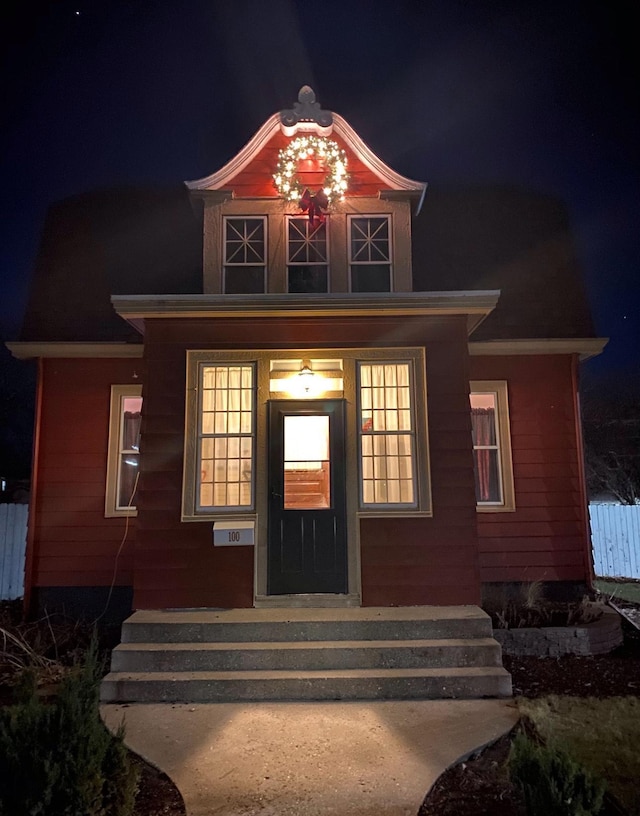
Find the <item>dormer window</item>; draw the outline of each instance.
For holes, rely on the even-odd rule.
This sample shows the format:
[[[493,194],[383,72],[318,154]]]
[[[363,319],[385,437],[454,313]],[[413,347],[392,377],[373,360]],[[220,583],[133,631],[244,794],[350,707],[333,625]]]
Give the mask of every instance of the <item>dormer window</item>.
[[[351,292],[392,292],[391,264],[390,216],[385,215],[372,217],[349,216],[349,254],[350,286]]]
[[[224,270],[223,291],[227,294],[263,294],[266,290],[266,217],[224,217],[224,247],[223,266]]]
[[[287,284],[289,293],[325,293],[329,291],[328,280],[328,260],[327,221],[312,220],[307,216],[302,217],[288,217],[287,222],[287,272],[288,280]]]

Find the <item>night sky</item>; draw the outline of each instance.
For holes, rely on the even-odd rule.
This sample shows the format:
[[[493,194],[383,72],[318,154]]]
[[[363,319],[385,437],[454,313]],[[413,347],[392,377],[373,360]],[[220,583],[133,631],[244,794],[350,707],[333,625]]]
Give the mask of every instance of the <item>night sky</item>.
[[[639,69],[631,3],[543,2],[528,3],[353,1],[236,0],[128,0],[28,3],[11,1],[2,28],[3,121],[0,156],[3,186],[0,249],[0,337],[13,338],[18,331],[47,204],[70,195],[109,185],[175,184],[210,174],[237,152],[272,113],[292,105],[302,84],[313,86],[323,107],[341,113],[382,159],[401,174],[437,185],[507,184],[558,196],[567,202],[599,335],[612,337],[606,353],[588,365],[592,376],[640,377],[640,107],[636,74]]]

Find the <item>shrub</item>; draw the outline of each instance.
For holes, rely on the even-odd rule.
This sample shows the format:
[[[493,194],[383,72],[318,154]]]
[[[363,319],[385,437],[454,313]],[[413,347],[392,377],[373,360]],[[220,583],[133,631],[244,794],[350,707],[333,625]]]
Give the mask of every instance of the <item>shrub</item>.
[[[524,734],[520,732],[514,740],[509,761],[509,771],[512,782],[522,791],[528,816],[598,816],[602,809],[606,783],[596,777],[556,746],[538,744]]]
[[[137,772],[131,764],[123,742],[124,728],[120,728],[116,735],[111,735],[99,718],[99,685],[102,669],[97,657],[97,645],[95,637],[83,661],[63,680],[59,694],[51,703],[44,703],[37,697],[34,686],[23,691],[27,699],[0,712],[0,816],[128,816],[132,813],[137,783]]]

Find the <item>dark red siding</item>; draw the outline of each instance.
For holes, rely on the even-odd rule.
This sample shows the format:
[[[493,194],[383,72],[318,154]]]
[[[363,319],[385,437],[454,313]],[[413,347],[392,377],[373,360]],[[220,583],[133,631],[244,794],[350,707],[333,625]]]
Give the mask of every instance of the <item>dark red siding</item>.
[[[468,368],[466,328],[463,321],[451,321],[450,325],[435,332],[426,340],[427,391],[430,461],[433,518],[406,519],[362,519],[361,524],[361,544],[363,600],[366,605],[460,604],[480,602],[475,501],[468,392]]]
[[[230,181],[225,186],[233,190],[236,197],[252,197],[259,196],[272,197],[277,196],[278,192],[272,180],[277,166],[279,151],[290,143],[291,139],[278,131],[247,166]],[[376,196],[381,189],[391,189],[371,171],[363,163],[339,136],[333,134],[330,138],[347,151],[349,180],[349,196]],[[308,173],[300,178],[313,189],[322,187],[324,175],[319,173]]]
[[[37,499],[30,523],[32,542],[31,573],[26,579],[30,587],[109,586],[114,578],[116,558],[125,533],[125,518],[104,518],[104,501],[109,422],[110,388],[112,384],[140,383],[133,376],[134,372],[141,373],[141,361],[96,359],[46,359],[41,364],[41,392],[42,396],[37,471]],[[115,573],[115,585],[131,585],[136,520],[132,517]]]
[[[588,581],[589,540],[585,524],[586,510],[580,469],[573,375],[574,359],[569,355],[551,356],[471,357],[471,380],[494,379],[507,380],[510,412],[516,512],[477,514],[482,582],[543,581]]]
[[[148,320],[145,339],[145,380],[141,474],[133,606],[140,608],[194,606],[240,607],[253,605],[253,550],[249,548],[213,548],[211,522],[180,522],[181,507],[186,349],[334,347],[381,345],[426,345],[434,518],[363,519],[361,526],[363,601],[366,605],[471,603],[479,600],[475,505],[470,437],[466,324],[464,318],[420,318],[375,318],[187,320]]]

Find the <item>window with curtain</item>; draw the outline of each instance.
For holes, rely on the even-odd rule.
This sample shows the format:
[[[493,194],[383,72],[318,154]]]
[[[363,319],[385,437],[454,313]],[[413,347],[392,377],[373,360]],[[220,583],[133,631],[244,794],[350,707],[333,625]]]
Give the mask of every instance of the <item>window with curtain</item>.
[[[107,478],[105,494],[105,516],[133,515],[136,511],[135,495],[137,488],[140,454],[140,437],[142,404],[141,385],[114,385],[111,389],[110,420],[107,465]]]
[[[515,509],[507,397],[507,384],[503,381],[472,382],[471,386],[470,401],[476,497],[478,509],[494,510],[503,509]]]
[[[266,289],[266,217],[224,217],[224,255],[223,259],[224,277],[224,293],[229,294],[247,294],[264,293]]]
[[[198,457],[197,510],[250,510],[254,505],[253,491],[255,417],[254,364],[221,365],[200,364],[200,407],[198,421]]]
[[[387,361],[378,363],[363,362],[358,364],[358,391],[361,506],[365,508],[387,506],[411,508],[417,506],[418,493],[416,479],[416,427],[413,404],[412,366],[410,362]]]

